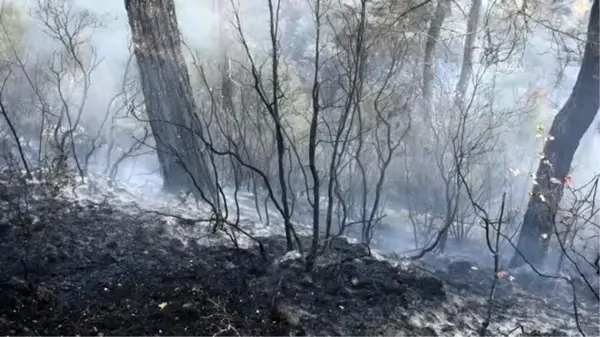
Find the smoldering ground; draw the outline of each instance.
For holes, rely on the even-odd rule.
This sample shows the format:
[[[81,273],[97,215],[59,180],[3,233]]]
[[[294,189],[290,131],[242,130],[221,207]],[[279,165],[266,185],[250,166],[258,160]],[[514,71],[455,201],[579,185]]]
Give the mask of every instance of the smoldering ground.
[[[334,239],[326,245],[312,273],[304,273],[301,258],[286,251],[281,214],[267,196],[266,186],[235,189],[236,180],[223,178],[224,198],[234,220],[220,228],[215,225],[212,212],[203,205],[160,192],[159,166],[150,140],[135,148],[145,133],[138,114],[141,108],[135,63],[130,56],[127,14],[121,1],[99,3],[91,1],[67,2],[70,13],[90,13],[103,23],[83,35],[95,49],[96,70],[92,74],[74,153],[89,154],[90,139],[98,132],[106,143],[91,156],[84,185],[71,171],[54,179],[22,180],[17,172],[6,173],[0,182],[4,218],[0,221],[2,277],[0,332],[11,334],[173,334],[185,335],[378,334],[444,335],[450,333],[476,335],[485,323],[489,334],[594,334],[598,332],[597,299],[579,275],[598,283],[593,268],[584,262],[598,250],[579,237],[570,254],[577,262],[567,261],[557,274],[558,257],[550,256],[540,275],[526,267],[508,271],[505,265],[515,251],[504,236],[499,244],[499,270],[494,270],[494,258],[486,244],[485,229],[466,201],[453,222],[444,253],[433,252],[416,261],[408,259],[432,241],[441,227],[447,199],[448,184],[444,185],[448,155],[420,137],[426,127],[406,136],[389,169],[375,221],[371,251],[353,241],[362,236],[360,222],[345,233],[349,239]],[[533,181],[529,173],[539,156],[540,136],[535,129],[554,114],[571,89],[579,66],[566,63],[561,79],[543,100],[541,94],[528,103],[523,96],[534,88],[554,85],[555,77],[541,75],[563,64],[547,51],[551,33],[540,28],[524,50],[526,66],[507,77],[492,73],[494,90],[478,87],[477,114],[515,117],[489,140],[497,146],[474,166],[472,185],[484,206],[496,218],[502,193],[507,191],[507,206],[518,220]],[[50,67],[54,52],[63,50],[59,42],[47,37],[38,2],[31,2],[24,49],[27,54],[7,82],[6,107],[17,122],[30,161],[35,162],[40,151],[50,147],[38,137],[41,126],[21,117],[36,116],[17,92],[36,94],[24,75]],[[192,63],[200,58],[206,69],[219,69],[220,53],[214,27],[223,20],[208,3],[176,1],[176,7],[194,80],[204,80]],[[283,53],[292,97],[304,97],[312,64],[310,7],[294,2],[293,10],[286,9]],[[361,218],[360,203],[373,204],[377,160],[375,146],[364,151],[364,162],[372,165],[361,181],[357,164],[336,176],[343,200],[351,202],[351,218]],[[244,2],[241,26],[254,57],[262,62],[269,35],[266,1]],[[403,107],[385,111],[403,131],[417,96],[407,83],[414,83],[419,57],[404,62],[394,91],[403,93],[387,100],[385,105]],[[309,245],[311,210],[300,170],[306,163],[290,161],[289,187],[294,203],[293,221],[305,247]],[[589,132],[576,155],[573,189],[595,176],[594,134]],[[452,96],[460,62],[441,64],[436,113],[443,113]],[[240,89],[253,79],[243,72],[248,62],[242,53],[230,53],[231,78]],[[447,49],[461,55],[462,44],[451,36],[454,28],[467,26],[456,10],[443,37]],[[62,108],[78,109],[83,86],[70,84],[71,101],[53,106],[52,114]],[[264,110],[251,94],[240,90],[242,112]],[[276,167],[264,148],[251,158],[266,172]],[[505,223],[506,236],[515,238],[519,220]],[[109,105],[111,99],[123,91],[127,94],[122,100],[133,106]],[[339,79],[343,60],[323,72]],[[403,32],[405,45],[419,46],[425,42]],[[308,99],[288,102],[294,113],[310,107],[303,105]],[[474,139],[486,133],[475,120],[470,127]],[[387,49],[367,64],[386,64]],[[343,53],[343,48],[327,50],[327,59]],[[305,115],[293,114],[293,121],[303,126]],[[255,138],[250,136],[237,139],[246,145]],[[343,18],[352,22],[352,5]],[[193,83],[206,95],[207,85]],[[201,108],[209,112],[213,105],[203,102]],[[335,107],[338,98],[334,92],[329,99]],[[327,148],[318,154],[327,162]],[[576,29],[576,20],[564,24]],[[387,69],[376,69],[372,73],[380,75]],[[209,87],[216,86],[208,73]],[[262,250],[248,234],[262,243]],[[15,164],[14,157],[2,163]],[[109,109],[108,123],[102,123]],[[448,61],[461,59],[446,55]]]
[[[476,335],[484,316],[489,289],[495,273],[487,261],[482,264],[447,253],[447,258],[431,257],[421,261],[411,261],[394,254],[382,254],[342,238],[333,240],[313,272],[306,274],[296,253],[285,253],[285,241],[276,227],[263,228],[252,214],[245,215],[240,227],[259,238],[264,246],[264,252],[252,241],[237,232],[239,248],[234,248],[226,232],[211,234],[209,226],[194,220],[205,218],[207,211],[147,194],[145,200],[135,197],[139,190],[121,185],[117,188],[90,190],[90,186],[67,187],[51,204],[43,191],[49,187],[30,181],[28,193],[38,196],[30,201],[26,219],[17,217],[13,209],[2,210],[6,217],[13,217],[9,229],[3,231],[2,250],[3,263],[1,330],[9,334],[162,334],[174,335],[251,334],[367,335],[391,333],[437,335],[452,333]],[[502,279],[498,287],[490,334],[526,334],[545,333],[551,335],[575,332],[571,288],[559,280],[543,278],[526,271],[511,273],[513,280]],[[589,335],[598,330],[598,303],[582,291],[577,299],[579,324]],[[24,191],[18,183],[2,180],[2,199],[14,200]],[[28,236],[17,223],[17,219],[33,225]],[[301,226],[300,231],[309,234],[309,226]],[[43,228],[34,228],[42,222]]]

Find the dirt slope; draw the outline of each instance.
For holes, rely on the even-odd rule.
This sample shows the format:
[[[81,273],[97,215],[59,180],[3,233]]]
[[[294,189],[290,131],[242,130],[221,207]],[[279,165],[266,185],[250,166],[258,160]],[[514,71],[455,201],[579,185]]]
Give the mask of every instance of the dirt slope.
[[[26,193],[21,182],[0,180],[0,197],[3,216],[0,221],[0,335],[378,335],[476,335],[484,319],[493,272],[483,267],[471,268],[469,262],[445,264],[440,259],[433,259],[434,265],[371,254],[365,248],[341,238],[333,240],[312,273],[304,273],[301,259],[293,252],[285,253],[285,240],[277,234],[262,237],[264,254],[255,245],[245,241],[240,249],[228,244],[224,233],[211,234],[202,224],[171,220],[133,205],[120,205],[106,192],[106,198],[97,198],[101,191],[96,191],[94,201],[68,196],[64,187],[29,182]],[[514,281],[501,280],[496,296],[494,312],[488,334],[577,334],[569,289],[557,281],[516,274]],[[580,326],[589,334],[599,335],[597,303],[582,297],[578,302]],[[554,287],[553,297],[535,290]]]

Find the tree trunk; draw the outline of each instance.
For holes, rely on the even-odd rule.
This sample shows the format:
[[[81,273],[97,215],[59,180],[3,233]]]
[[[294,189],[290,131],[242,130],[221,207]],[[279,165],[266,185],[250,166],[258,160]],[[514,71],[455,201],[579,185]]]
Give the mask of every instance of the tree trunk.
[[[228,116],[230,116],[235,120],[236,117],[234,107],[235,84],[232,78],[232,72],[230,52],[230,46],[234,44],[225,27],[225,23],[228,22],[228,16],[226,11],[227,1],[219,0],[213,0],[213,11],[218,14],[217,25],[215,35],[217,36],[221,62],[221,80],[220,111],[227,116],[225,124],[234,129],[239,127],[236,123],[232,123]],[[234,188],[239,189],[245,182],[249,183],[249,178],[240,162],[236,160],[230,160],[231,170],[234,176],[238,177],[238,182]],[[244,137],[242,136],[233,136],[236,137]]]
[[[460,75],[455,91],[454,103],[457,109],[462,112],[464,99],[468,86],[468,82],[471,77],[473,66],[473,56],[475,48],[475,43],[477,39],[482,0],[473,0],[468,16],[467,29],[463,52],[463,57]]]
[[[454,104],[459,116],[461,122],[457,128],[456,133],[460,148],[464,148],[464,135],[462,134],[460,125],[466,123],[466,115],[469,111],[465,111],[464,100],[468,87],[468,81],[471,77],[473,68],[473,62],[474,46],[477,39],[482,0],[473,0],[468,16],[467,25],[467,32],[464,44],[463,52],[463,56],[460,74],[455,90]],[[448,237],[448,232],[452,224],[455,220],[460,201],[462,183],[456,177],[459,169],[462,170],[462,160],[459,162],[455,160],[454,165],[458,166],[455,174],[451,176],[452,180],[456,179],[455,190],[451,198],[447,198],[446,212],[444,229],[440,241],[438,252],[444,253]],[[446,184],[446,192],[450,188],[449,181]]]
[[[185,189],[203,193],[210,201],[217,196],[214,178],[201,138],[202,131],[199,119],[196,114],[198,110],[194,100],[189,76],[181,49],[180,33],[175,12],[174,0],[124,0],[131,30],[135,54],[140,74],[143,93],[145,98],[146,111],[156,143],[157,152],[164,181],[163,186],[167,191],[176,191]]]
[[[564,188],[564,180],[568,173],[575,153],[581,139],[593,121],[598,111],[600,103],[599,94],[600,87],[598,75],[600,71],[599,62],[599,13],[598,0],[594,0],[590,16],[585,49],[580,71],[570,97],[554,119],[549,133],[555,140],[547,140],[544,147],[544,156],[540,161],[536,176],[538,184],[533,187],[532,195],[525,213],[516,252],[510,263],[511,268],[521,266],[526,262],[519,253],[523,254],[528,263],[539,267],[545,258],[552,234],[557,210]],[[555,184],[550,181],[553,177],[559,180],[562,184]]]
[[[433,19],[431,21],[430,26],[427,32],[427,39],[425,47],[423,73],[423,81],[422,85],[423,97],[425,105],[425,120],[429,120],[431,114],[433,110],[433,82],[435,78],[436,46],[440,36],[440,32],[450,7],[450,2],[447,0],[439,0],[435,10]]]
[[[230,45],[234,42],[230,38],[227,31],[225,29],[224,22],[227,22],[227,14],[225,10],[225,7],[227,3],[221,0],[213,0],[213,10],[218,13],[217,34],[220,45],[219,47],[221,56],[222,64],[221,83],[222,87],[221,98],[221,103],[223,110],[227,113],[233,112],[233,94],[234,84],[231,78],[231,63],[229,49]]]

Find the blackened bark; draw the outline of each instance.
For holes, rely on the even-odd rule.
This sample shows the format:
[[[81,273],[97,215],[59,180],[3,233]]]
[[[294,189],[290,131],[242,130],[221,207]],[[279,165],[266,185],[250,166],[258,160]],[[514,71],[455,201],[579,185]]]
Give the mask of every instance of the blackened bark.
[[[599,64],[599,9],[598,0],[594,0],[591,11],[584,54],[579,74],[570,97],[555,118],[550,130],[550,134],[555,139],[546,141],[543,152],[544,156],[540,161],[536,175],[538,184],[534,186],[522,226],[516,252],[511,261],[510,267],[518,267],[525,263],[519,252],[534,266],[540,266],[546,255],[553,230],[557,208],[563,193],[564,184],[554,184],[549,180],[553,177],[563,182],[569,171],[575,153],[581,139],[593,121],[598,111],[600,103]]]
[[[197,114],[198,110],[194,100],[189,76],[181,49],[180,33],[175,12],[174,0],[124,0],[131,30],[135,54],[141,78],[142,89],[145,99],[146,110],[155,140],[165,189],[171,191],[199,187],[209,200],[216,196],[216,188],[212,171],[200,137],[202,130]]]

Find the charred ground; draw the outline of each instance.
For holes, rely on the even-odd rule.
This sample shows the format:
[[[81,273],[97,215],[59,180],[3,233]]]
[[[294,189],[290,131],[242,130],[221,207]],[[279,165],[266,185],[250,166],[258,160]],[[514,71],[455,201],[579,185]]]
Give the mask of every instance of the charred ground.
[[[293,252],[285,254],[285,238],[275,235],[260,238],[264,245],[264,253],[253,243],[235,249],[224,237],[207,242],[197,240],[198,232],[209,238],[209,230],[197,230],[200,225],[179,221],[175,223],[137,206],[115,205],[110,193],[95,201],[64,196],[69,185],[34,183],[2,177],[0,184],[3,217],[0,224],[0,334],[19,335],[351,335],[434,335],[459,333],[476,336],[484,318],[493,271],[485,267],[473,270],[468,262],[446,261],[434,258],[428,264],[372,254],[364,247],[341,238],[331,241],[312,273],[305,273],[300,259]],[[577,332],[572,306],[567,288],[558,281],[538,278],[528,274],[500,282],[489,334],[556,334]],[[578,302],[580,324],[588,334],[598,334],[598,306],[594,301],[581,296]],[[180,232],[190,234],[188,239],[174,238],[168,226],[179,227]],[[554,298],[535,290],[554,286]],[[98,197],[101,191],[90,191]]]

